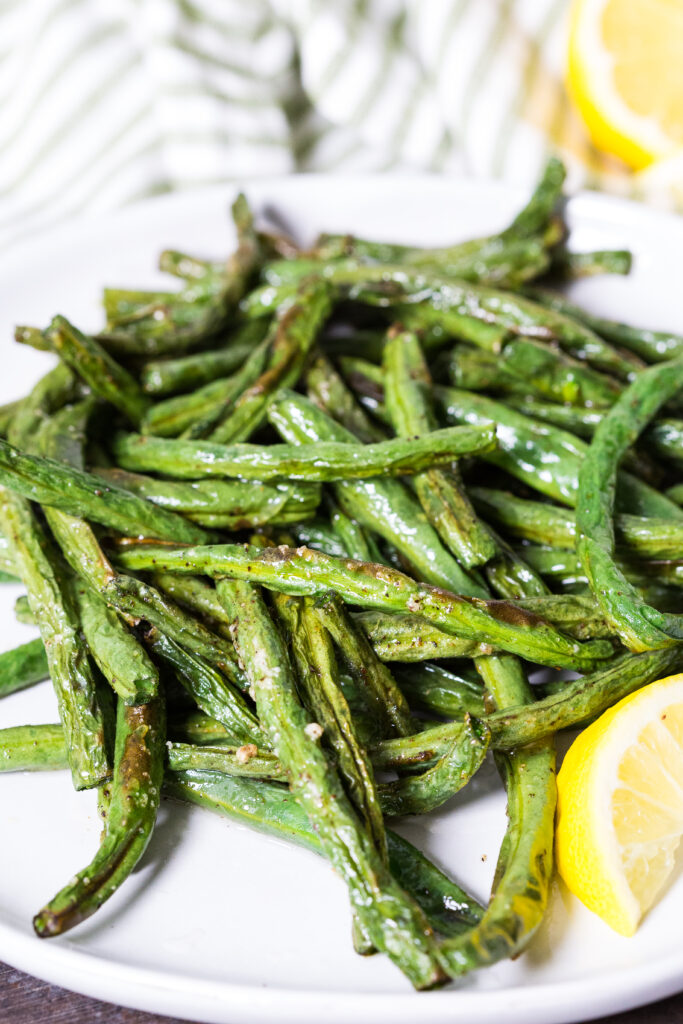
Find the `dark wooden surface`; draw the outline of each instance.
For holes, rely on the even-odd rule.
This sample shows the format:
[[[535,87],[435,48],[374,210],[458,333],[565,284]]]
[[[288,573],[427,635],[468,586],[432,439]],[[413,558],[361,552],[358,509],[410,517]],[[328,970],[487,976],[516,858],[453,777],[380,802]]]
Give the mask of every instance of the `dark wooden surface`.
[[[180,1020],[117,1007],[78,995],[45,983],[0,963],[0,1024],[75,1024],[184,1024]],[[603,1024],[683,1024],[683,994],[650,1006],[602,1019]],[[353,1024],[366,1024],[356,1020]]]

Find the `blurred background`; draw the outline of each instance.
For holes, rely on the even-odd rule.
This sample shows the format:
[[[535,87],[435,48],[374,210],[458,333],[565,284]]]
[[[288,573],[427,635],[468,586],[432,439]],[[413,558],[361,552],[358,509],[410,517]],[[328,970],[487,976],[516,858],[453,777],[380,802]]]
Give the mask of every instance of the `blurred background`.
[[[147,196],[229,180],[294,172],[436,172],[502,178],[521,184],[533,183],[549,149],[557,150],[570,166],[570,187],[593,187],[680,209],[683,202],[683,0],[252,0],[0,0],[0,245],[5,246],[70,216],[113,209]]]

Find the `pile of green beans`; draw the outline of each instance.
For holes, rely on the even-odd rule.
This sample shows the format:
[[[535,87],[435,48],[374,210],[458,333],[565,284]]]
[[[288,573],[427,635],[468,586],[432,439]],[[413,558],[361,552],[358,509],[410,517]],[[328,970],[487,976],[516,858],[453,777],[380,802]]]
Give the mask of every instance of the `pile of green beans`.
[[[92,915],[127,878],[146,850],[163,793],[322,853],[348,886],[354,947],[361,953],[384,952],[418,989],[430,988],[524,950],[544,917],[553,869],[556,733],[584,725],[634,690],[683,667],[683,620],[677,613],[683,573],[683,420],[678,419],[683,382],[683,337],[605,320],[570,304],[552,285],[582,274],[629,272],[628,252],[571,253],[562,216],[563,166],[553,158],[527,205],[501,233],[435,249],[325,233],[305,252],[288,239],[259,231],[244,195],[232,206],[238,247],[225,264],[167,250],[160,266],[180,281],[179,291],[105,290],[105,326],[91,337],[59,314],[46,326],[18,326],[15,338],[60,359],[28,395],[0,409],[0,582],[23,584],[15,616],[38,628],[36,638],[0,655],[0,698],[49,679],[58,699],[59,723],[0,728],[0,772],[68,769],[76,789],[96,788],[104,825],[99,849],[33,918],[38,937],[59,935]],[[486,908],[388,826],[391,819],[437,811],[467,785],[492,752],[507,794],[509,820]],[[574,680],[529,684],[534,667],[570,670]]]

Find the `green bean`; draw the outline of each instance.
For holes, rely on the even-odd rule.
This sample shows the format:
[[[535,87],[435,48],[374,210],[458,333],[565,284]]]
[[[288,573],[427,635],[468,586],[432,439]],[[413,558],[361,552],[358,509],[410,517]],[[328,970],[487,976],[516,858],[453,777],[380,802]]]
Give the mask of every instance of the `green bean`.
[[[385,381],[385,372],[381,364],[376,364],[360,356],[341,355],[338,359],[338,363],[343,376],[353,390],[363,390],[358,384],[359,379],[365,381],[365,388],[369,392],[371,388],[376,389],[376,395],[378,399],[384,395]],[[386,347],[386,341],[383,350],[383,360]]]
[[[148,303],[141,304],[135,300],[136,293],[118,290],[104,289],[105,311],[109,314],[106,327],[95,336],[95,340],[108,352],[125,361],[153,357],[178,355],[188,351],[213,345],[227,325],[217,325],[214,330],[192,331],[195,326],[208,323],[211,301],[197,301],[192,295],[186,300],[184,291],[177,293],[150,293]]]
[[[494,446],[494,430],[488,425],[484,428],[446,428],[429,435],[408,440],[398,438],[367,445],[352,444],[347,441],[326,441],[309,450],[294,444],[259,445],[242,443],[229,446],[208,441],[173,440],[133,434],[119,434],[114,438],[112,451],[123,469],[158,472],[175,478],[188,479],[217,476],[266,481],[279,480],[330,481],[401,475],[418,472],[428,466],[446,463],[459,455],[485,452]],[[281,407],[287,400],[300,398],[294,393],[282,388],[267,413],[273,422],[273,409]]]
[[[164,634],[167,639],[186,649],[187,653],[203,659],[226,676],[233,683],[243,687],[244,677],[238,665],[232,644],[215,634],[195,618],[167,599],[154,588],[130,576],[115,575],[101,592],[107,602],[125,617],[147,622]]]
[[[158,695],[158,672],[142,647],[116,615],[99,596],[85,586],[76,584],[73,589],[81,626],[88,648],[100,670],[124,704],[131,706],[149,703]]]
[[[339,534],[330,521],[321,518],[317,518],[306,522],[292,525],[288,529],[288,536],[295,541],[297,546],[306,546],[337,557],[352,557],[350,553],[345,539]]]
[[[44,331],[38,328],[27,325],[16,325],[14,332],[14,340],[18,343],[33,348],[38,351],[53,352],[52,346]]]
[[[604,410],[592,411],[575,407],[535,401],[527,396],[523,397],[507,394],[505,400],[507,405],[528,417],[552,424],[590,441],[597,427],[604,417]],[[630,470],[633,475],[640,477],[646,482],[656,486],[661,482],[662,470],[643,450],[631,449],[622,458],[622,468]]]
[[[673,588],[681,588],[683,584],[683,561],[644,561],[618,557],[616,563],[619,569],[638,591],[641,597],[650,603],[662,600],[668,608],[672,602],[678,604]],[[524,548],[526,558],[540,574],[566,589],[581,586],[582,591],[590,591],[587,586],[588,578],[578,555],[575,550],[544,547],[530,544]],[[614,625],[610,623],[613,635],[617,635]]]
[[[234,746],[235,744],[223,726],[216,720],[197,709],[182,708],[176,710],[175,714],[169,714],[169,735],[174,740],[193,745],[226,746]]]
[[[570,280],[598,274],[613,274],[626,275],[630,273],[632,262],[632,253],[627,250],[598,250],[587,252],[573,252],[568,250],[563,246],[559,246],[552,252],[552,272],[558,274],[564,279]]]
[[[580,471],[576,510],[577,552],[594,596],[628,648],[639,651],[667,646],[683,638],[683,623],[679,615],[659,611],[646,603],[626,578],[614,560],[615,537],[612,519],[616,476],[621,455],[630,447],[666,401],[673,397],[683,385],[683,359],[648,368],[639,375],[598,427]]]
[[[206,282],[215,281],[215,287],[219,286],[224,267],[220,262],[206,260],[175,250],[165,250],[160,253],[158,264],[160,271],[172,274],[185,280]]]
[[[556,799],[554,744],[550,740],[531,750],[497,757],[497,765],[506,785],[509,824],[499,854],[489,906],[482,920],[466,935],[442,946],[442,962],[451,976],[456,976],[474,967],[482,966],[520,951],[533,935],[544,916],[552,873],[553,833]],[[532,694],[518,660],[506,654],[475,658],[475,666],[486,685],[490,697],[499,708],[532,700]],[[519,577],[522,592],[532,592],[532,587]]]
[[[636,589],[641,598],[648,603],[663,603],[667,610],[676,610],[681,600],[676,597],[675,590],[683,587],[683,561],[648,561],[617,557],[616,565],[626,578]],[[576,551],[532,545],[524,547],[527,558],[539,573],[566,588],[582,585],[587,589],[588,578]],[[617,631],[611,623],[613,636]]]
[[[29,440],[25,444],[26,453],[47,457],[80,470],[85,469],[85,451],[89,426],[97,406],[97,401],[93,395],[76,402],[68,404],[52,413]]]
[[[389,816],[426,813],[439,807],[464,786],[480,767],[488,747],[488,731],[473,723],[467,715],[443,754],[435,764],[420,774],[401,778],[395,781],[379,784],[383,812]]]
[[[422,514],[418,505],[403,483],[377,479],[367,483],[345,479],[339,481],[334,488],[335,497],[343,511],[396,547],[415,573],[431,583],[449,588],[466,595],[482,596],[484,592],[479,584],[468,576],[441,543],[438,536]],[[281,393],[269,407],[269,419],[283,437],[292,443],[310,447],[311,453],[319,453],[324,443],[345,443],[362,451],[363,447],[356,444],[353,435],[304,398],[293,393]],[[423,436],[423,440],[434,449],[437,444],[437,432]],[[365,450],[388,444],[412,444],[402,438],[377,445],[365,446]]]
[[[13,578],[17,581],[19,580],[15,575],[15,568],[9,542],[0,534],[0,570],[8,576]]]
[[[468,345],[457,344],[453,347],[448,372],[450,381],[455,387],[477,392],[481,391],[504,395],[506,402],[508,398],[525,399],[535,392],[533,384],[520,379],[504,367],[500,354]]]
[[[92,862],[62,889],[32,920],[38,937],[45,938],[61,934],[88,918],[114,893],[133,870],[147,847],[155,821],[161,793],[165,732],[165,714],[162,702],[158,700],[138,707],[129,707],[120,702],[117,716],[115,765],[112,783],[111,798],[103,841]]]
[[[420,662],[430,658],[448,658],[471,657],[493,653],[495,647],[476,638],[467,639],[446,633],[424,620],[417,619],[413,613],[391,613],[370,610],[356,614],[354,619],[366,634],[376,654],[384,661],[395,662]]]
[[[366,532],[361,525],[337,507],[331,499],[325,502],[329,511],[330,523],[335,535],[340,539],[342,546],[342,552],[353,558],[366,561],[382,561],[377,544],[370,533]]]
[[[333,356],[350,355],[361,356],[374,362],[381,362],[386,330],[360,326],[356,324],[346,325],[332,322],[329,327],[323,331],[320,337],[320,346],[326,356]]]
[[[481,921],[462,936],[447,940],[440,947],[442,963],[451,976],[458,976],[473,968],[484,966],[517,954],[525,948],[540,924],[546,909],[553,869],[553,834],[556,798],[554,745],[550,740],[508,755],[498,755],[498,765],[506,783],[509,822],[499,856],[491,899]],[[519,667],[508,658],[500,659],[479,659],[478,664],[488,689],[499,709],[531,701],[531,691]]]
[[[34,684],[49,677],[49,667],[43,640],[39,638],[23,644],[13,649],[0,654],[0,697],[5,696]]]
[[[27,725],[0,729],[0,772],[55,770],[69,767],[63,729],[61,724]]]
[[[530,544],[524,547],[526,557],[530,564],[545,577],[561,580],[568,584],[572,584],[576,582],[586,583],[587,579],[579,558],[575,551],[571,549],[550,548],[543,546]]]
[[[393,431],[393,424],[384,400],[384,390],[382,369],[355,357],[351,368],[349,359],[340,360],[340,366],[344,374],[344,382],[355,400],[367,414],[389,431]],[[368,367],[372,367],[372,373],[368,374]]]
[[[373,747],[371,751],[373,764],[376,770],[394,770],[398,772],[415,768],[422,768],[435,763],[448,749],[453,739],[462,733],[462,723],[457,721],[443,723],[431,724],[421,731],[410,736],[384,740]]]
[[[350,709],[341,689],[337,661],[330,636],[320,618],[316,616],[307,599],[276,595],[275,604],[280,620],[290,639],[293,665],[297,675],[299,696],[306,711],[322,730],[325,744],[334,752],[337,770],[348,797],[381,859],[386,863],[387,851],[383,817],[379,802],[378,791],[369,757],[360,742]]]
[[[169,731],[182,735],[183,741],[167,741],[167,759],[170,770],[195,769],[242,777],[256,777],[276,781],[287,782],[287,775],[281,763],[267,746],[259,748],[254,742],[243,743],[214,718],[198,711],[183,714],[182,718],[169,723]],[[6,772],[60,769],[68,767],[64,732],[60,724],[37,726],[24,726],[0,730],[0,771]],[[382,769],[423,767],[438,760],[462,730],[459,721],[430,728],[400,740],[384,741],[370,748],[371,759]]]
[[[164,314],[163,319],[167,320],[171,312],[175,313],[175,307],[186,305],[184,290],[180,292],[164,290],[130,289],[104,287],[102,297],[102,302],[109,329],[127,325],[156,316],[155,321],[160,318],[158,314]]]
[[[494,645],[449,634],[430,623],[411,614],[389,613],[381,611],[367,611],[354,614],[355,620],[367,635],[377,655],[384,661],[419,662],[432,658],[477,657],[494,653],[496,649]],[[579,595],[551,595],[547,597],[534,597],[518,600],[519,606],[547,621],[576,639],[605,638],[615,635],[612,627],[607,624],[598,606],[592,598]]]
[[[314,612],[329,632],[348,671],[360,688],[365,702],[380,725],[380,735],[409,735],[415,728],[408,704],[389,669],[382,664],[362,630],[358,628],[356,620],[350,616],[340,601],[329,594],[316,602]]]
[[[413,483],[422,508],[444,542],[467,569],[486,563],[496,554],[496,545],[486,528],[480,523],[472,507],[457,469],[453,466],[449,469],[431,469],[414,477]],[[416,336],[411,332],[390,331],[384,353],[387,403],[396,432],[403,437],[432,432],[438,427],[431,405],[431,379]]]
[[[544,229],[555,208],[561,196],[562,188],[566,175],[566,170],[561,160],[556,157],[550,157],[547,161],[541,178],[525,207],[519,212],[510,225],[502,233],[502,237],[528,237]]]
[[[407,260],[412,265],[431,270],[438,274],[473,283],[516,290],[526,283],[538,277],[549,269],[551,260],[548,253],[547,242],[544,237],[514,238],[502,238],[482,244],[477,252],[472,251],[457,258],[446,255],[444,259],[434,259],[428,249],[424,255]]]
[[[247,440],[265,420],[267,407],[271,397],[278,389],[294,386],[302,372],[306,358],[316,339],[318,332],[329,315],[331,308],[331,292],[328,285],[318,278],[302,282],[295,295],[292,304],[278,313],[267,365],[262,373],[237,400],[229,415],[209,434],[212,440],[223,444]]]
[[[168,768],[173,772],[192,770],[219,772],[231,776],[282,782],[287,781],[285,771],[275,755],[266,750],[260,750],[253,744],[247,744],[240,747],[214,746],[206,745],[202,746],[173,742],[168,742],[167,747]],[[0,745],[3,739],[0,731]]]
[[[446,421],[479,425],[496,422],[498,447],[494,451],[483,454],[482,458],[505,470],[528,485],[563,504],[573,507],[577,502],[578,474],[588,451],[588,446],[567,432],[530,419],[502,404],[482,396],[451,388],[435,387],[435,394]],[[683,512],[674,503],[645,483],[622,471],[619,475],[617,497],[618,509],[636,515],[683,519]]]
[[[168,769],[172,771],[196,770],[218,772],[231,776],[283,781],[285,777],[283,768],[275,756],[267,750],[260,751],[252,743],[241,747],[205,744],[200,746],[189,743],[167,741],[166,748]],[[0,772],[31,771],[68,768],[68,764],[63,729],[59,724],[23,726],[0,730]]]
[[[466,713],[480,718],[485,712],[484,701],[484,693],[479,677],[465,668],[451,671],[436,663],[424,662],[424,663],[397,667],[397,674],[399,683],[410,704],[422,710],[454,718],[462,718]]]
[[[218,400],[210,404],[203,414],[195,417],[192,422],[187,424],[181,435],[184,438],[194,439],[214,436],[214,434],[222,429],[222,424],[231,418],[233,411],[247,390],[256,384],[267,366],[272,347],[271,331],[265,337],[261,343],[255,347],[240,369],[231,377],[230,386]]]
[[[153,628],[147,631],[145,639],[148,646],[155,655],[174,668],[177,677],[200,709],[223,725],[230,737],[240,743],[255,743],[259,746],[267,745],[257,718],[237,689],[214,668],[197,654],[187,651],[178,643],[157,629]]]
[[[371,443],[381,441],[385,436],[381,428],[372,421],[358,404],[340,376],[325,355],[317,355],[306,372],[306,383],[309,397],[363,443]]]
[[[456,340],[466,341],[480,348],[494,353],[500,351],[510,332],[504,325],[470,316],[450,310],[446,317],[431,310],[429,306],[417,304],[402,304],[398,302],[391,307],[394,320],[402,324],[404,328],[420,334],[425,351],[437,350]]]
[[[649,362],[662,362],[683,354],[683,336],[667,331],[654,331],[629,325],[592,314],[554,292],[533,288],[528,291],[534,300],[554,310],[584,323],[597,334],[611,342]],[[632,365],[635,370],[643,365],[634,359]]]
[[[11,424],[19,411],[21,406],[21,400],[17,400],[0,406],[0,436],[6,437]]]
[[[314,730],[296,696],[296,685],[284,645],[258,593],[248,585],[225,581],[218,584],[219,594],[236,622],[236,645],[255,691],[259,715],[272,739],[275,750],[289,774],[293,792],[316,829],[322,848],[337,871],[347,883],[354,912],[372,945],[383,951],[404,971],[416,987],[429,987],[443,978],[437,965],[436,946],[426,921],[419,909],[394,882],[349,802],[319,743],[320,727]]]
[[[666,496],[677,504],[679,505],[683,504],[683,484],[677,484],[667,489]]]
[[[0,530],[11,542],[16,568],[27,590],[31,609],[37,621],[45,648],[51,677],[58,703],[60,718],[67,734],[70,765],[73,783],[77,790],[96,786],[108,776],[110,771],[105,748],[102,714],[97,702],[94,679],[87,656],[79,637],[77,620],[68,595],[60,584],[54,556],[47,538],[27,501],[0,490]]]
[[[20,452],[0,438],[0,482],[23,497],[63,511],[80,518],[90,519],[125,533],[179,540],[196,541],[207,537],[207,532],[173,512],[159,507],[127,491],[104,483],[97,477],[51,459],[38,457]]]
[[[136,426],[140,425],[148,405],[148,400],[133,377],[116,362],[96,340],[83,334],[63,316],[53,317],[47,333],[53,348],[64,362],[90,386],[94,393],[113,405]]]
[[[231,639],[231,621],[217,596],[214,585],[203,578],[160,573],[152,574],[151,580],[155,587],[169,596],[179,605],[199,617],[210,630],[222,637]]]
[[[150,407],[141,424],[142,433],[163,437],[174,437],[182,435],[202,437],[209,433],[215,424],[232,406],[243,390],[256,380],[267,359],[269,343],[266,339],[253,349],[238,370],[230,376],[212,381],[192,392],[165,399]]]
[[[276,591],[296,595],[317,595],[332,590],[348,603],[389,611],[410,612],[424,617],[447,632],[466,638],[488,643],[544,664],[569,668],[587,667],[612,654],[612,645],[604,641],[594,641],[581,645],[561,634],[546,622],[506,601],[490,602],[462,597],[416,581],[388,567],[336,558],[308,549],[270,548],[263,550],[233,545],[180,548],[128,544],[118,550],[117,559],[128,569],[178,572],[250,580]]]
[[[683,421],[674,419],[660,419],[650,426],[644,438],[649,449],[653,450],[655,454],[678,463],[683,462]]]
[[[9,427],[7,436],[10,443],[17,447],[24,447],[39,430],[47,418],[78,395],[78,385],[76,377],[66,365],[60,363],[45,375],[34,387],[30,393],[22,402]]]
[[[249,528],[269,523],[282,524],[305,519],[315,511],[320,499],[320,485],[315,483],[295,483],[277,482],[270,484],[252,481],[207,479],[187,482],[163,480],[114,468],[96,469],[96,475],[114,486],[133,493],[157,505],[190,517],[208,514],[221,514],[234,530]]]
[[[501,353],[496,356],[482,351],[456,348],[451,368],[452,382],[457,386],[478,390],[475,373],[481,365],[486,375],[482,381],[484,389],[514,390],[518,393],[534,394],[552,401],[585,408],[604,408],[612,405],[622,389],[612,378],[565,354],[536,341],[524,338],[514,338],[504,344]]]
[[[570,594],[554,594],[547,597],[531,597],[517,602],[521,607],[546,619],[562,631],[579,640],[614,637],[614,631],[603,615],[599,607],[590,595]]]
[[[571,682],[564,683],[561,690],[529,705],[506,708],[485,717],[484,721],[491,731],[491,745],[498,749],[516,749],[552,735],[563,728],[574,728],[586,723],[634,691],[683,667],[683,651],[676,646],[637,654],[624,654],[615,660],[606,668]]]
[[[561,548],[571,548],[575,545],[576,533],[575,516],[570,512],[552,505],[519,498],[507,492],[483,488],[472,488],[471,493],[476,506],[482,513],[504,527],[513,535],[538,544]],[[683,551],[683,526],[677,521],[661,518],[633,516],[626,514],[619,514],[614,517],[617,547],[632,556],[653,559],[678,559]]]
[[[27,595],[22,595],[15,600],[14,611],[15,617],[18,622],[28,625],[36,625],[36,619],[31,610]]]
[[[488,584],[495,596],[508,600],[517,600],[529,597],[542,597],[550,594],[549,589],[540,576],[523,556],[523,552],[516,551],[491,529],[491,534],[498,547],[498,554],[486,564],[483,571]]]
[[[277,288],[287,284],[292,285],[307,275],[319,272],[324,265],[332,262],[350,267],[358,263],[396,263],[433,270],[441,275],[472,282],[514,288],[540,275],[550,267],[550,261],[545,238],[504,238],[500,236],[440,249],[423,249],[371,241],[349,236],[322,235],[314,249],[314,258],[308,257],[275,261],[267,265],[263,275],[267,283]]]
[[[183,357],[148,362],[140,369],[140,383],[145,394],[164,396],[189,392],[231,374],[241,366],[264,337],[265,324],[260,321],[250,321],[221,348]]]
[[[527,417],[552,424],[589,441],[603,417],[603,412],[546,402],[539,401],[528,396],[506,394],[504,403]]]

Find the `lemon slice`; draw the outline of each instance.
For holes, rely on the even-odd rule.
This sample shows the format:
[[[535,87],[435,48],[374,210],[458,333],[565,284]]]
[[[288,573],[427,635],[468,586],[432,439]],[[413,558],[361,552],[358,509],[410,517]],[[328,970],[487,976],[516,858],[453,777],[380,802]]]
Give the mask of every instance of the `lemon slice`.
[[[683,673],[657,681],[620,701],[580,734],[567,753],[558,777],[558,817],[556,849],[558,871],[570,890],[591,910],[622,935],[633,935],[643,914],[652,906],[673,869],[676,851],[683,831]]]
[[[574,0],[571,15],[568,57],[568,82],[570,90],[593,138],[598,147],[621,158],[636,169],[669,155],[683,144],[683,4],[680,0]]]

